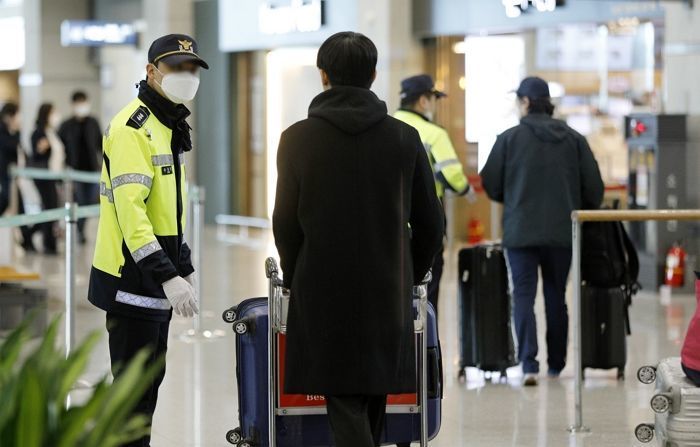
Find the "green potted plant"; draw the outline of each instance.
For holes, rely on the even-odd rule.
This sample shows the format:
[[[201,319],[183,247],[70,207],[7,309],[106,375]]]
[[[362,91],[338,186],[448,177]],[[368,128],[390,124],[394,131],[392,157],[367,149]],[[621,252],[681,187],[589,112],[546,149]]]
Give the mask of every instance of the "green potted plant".
[[[138,439],[147,433],[149,421],[146,417],[132,413],[140,397],[163,365],[164,358],[154,363],[149,362],[149,352],[141,352],[112,384],[107,375],[98,382],[84,403],[67,407],[66,402],[69,394],[85,371],[92,351],[101,336],[96,332],[91,334],[66,358],[63,348],[57,348],[56,342],[60,318],[55,318],[38,344],[30,343],[30,320],[25,321],[7,337],[0,347],[0,446],[31,447],[116,447],[124,443]]]

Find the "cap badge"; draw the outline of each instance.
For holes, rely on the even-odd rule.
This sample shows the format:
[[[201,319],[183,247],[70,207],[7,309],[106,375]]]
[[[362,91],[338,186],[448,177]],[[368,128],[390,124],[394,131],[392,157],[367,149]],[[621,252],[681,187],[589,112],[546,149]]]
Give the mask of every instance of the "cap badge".
[[[184,51],[193,52],[192,43],[191,41],[185,40],[178,40],[179,44],[180,44],[179,47],[180,51]]]

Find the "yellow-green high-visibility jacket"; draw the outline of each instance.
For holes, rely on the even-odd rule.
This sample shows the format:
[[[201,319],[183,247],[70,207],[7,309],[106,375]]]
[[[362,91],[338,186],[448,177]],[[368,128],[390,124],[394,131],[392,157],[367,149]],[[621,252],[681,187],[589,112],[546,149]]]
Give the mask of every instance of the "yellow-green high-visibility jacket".
[[[436,180],[436,188],[439,199],[443,199],[446,187],[460,195],[465,195],[469,190],[469,183],[446,130],[430,121],[419,113],[410,110],[402,109],[395,113],[394,117],[414,127],[418,132],[427,152]]]
[[[178,275],[184,277],[193,272],[189,248],[183,240],[187,202],[186,197],[184,154],[181,148],[173,149],[171,143],[173,131],[158,119],[159,109],[138,98],[132,101],[116,115],[107,129],[103,140],[104,160],[101,176],[100,193],[100,216],[89,289],[89,300],[99,308],[120,315],[158,321],[167,321],[171,315],[171,307],[163,292],[162,283]]]

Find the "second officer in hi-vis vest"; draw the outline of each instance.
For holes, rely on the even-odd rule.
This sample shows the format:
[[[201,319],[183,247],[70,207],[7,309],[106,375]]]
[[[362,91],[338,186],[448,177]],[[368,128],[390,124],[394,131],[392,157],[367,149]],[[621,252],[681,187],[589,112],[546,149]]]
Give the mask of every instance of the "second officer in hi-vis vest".
[[[186,195],[184,153],[192,149],[190,129],[186,119],[191,113],[183,103],[193,99],[199,86],[199,69],[209,67],[198,55],[197,43],[188,35],[172,34],[153,41],[148,53],[147,79],[140,82],[138,96],[119,112],[106,130],[103,143],[104,161],[101,176],[100,218],[89,289],[89,300],[98,307],[105,310],[113,375],[118,376],[121,368],[143,348],[150,348],[154,359],[166,354],[169,325],[173,309],[176,314],[190,317],[199,312],[194,284],[196,279],[189,248],[183,239],[187,202]],[[158,388],[165,374],[164,369],[141,399],[136,411],[151,417],[155,411]],[[147,437],[127,445],[132,446],[148,446],[151,438]]]

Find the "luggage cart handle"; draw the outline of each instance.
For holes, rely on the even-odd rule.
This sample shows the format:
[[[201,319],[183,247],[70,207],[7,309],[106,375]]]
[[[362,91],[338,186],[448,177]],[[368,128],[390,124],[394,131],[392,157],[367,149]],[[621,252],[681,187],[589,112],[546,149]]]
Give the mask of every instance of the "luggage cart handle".
[[[268,257],[265,262],[266,278],[270,279],[274,276],[272,275],[277,275],[279,271],[278,266],[276,260],[272,257]]]

